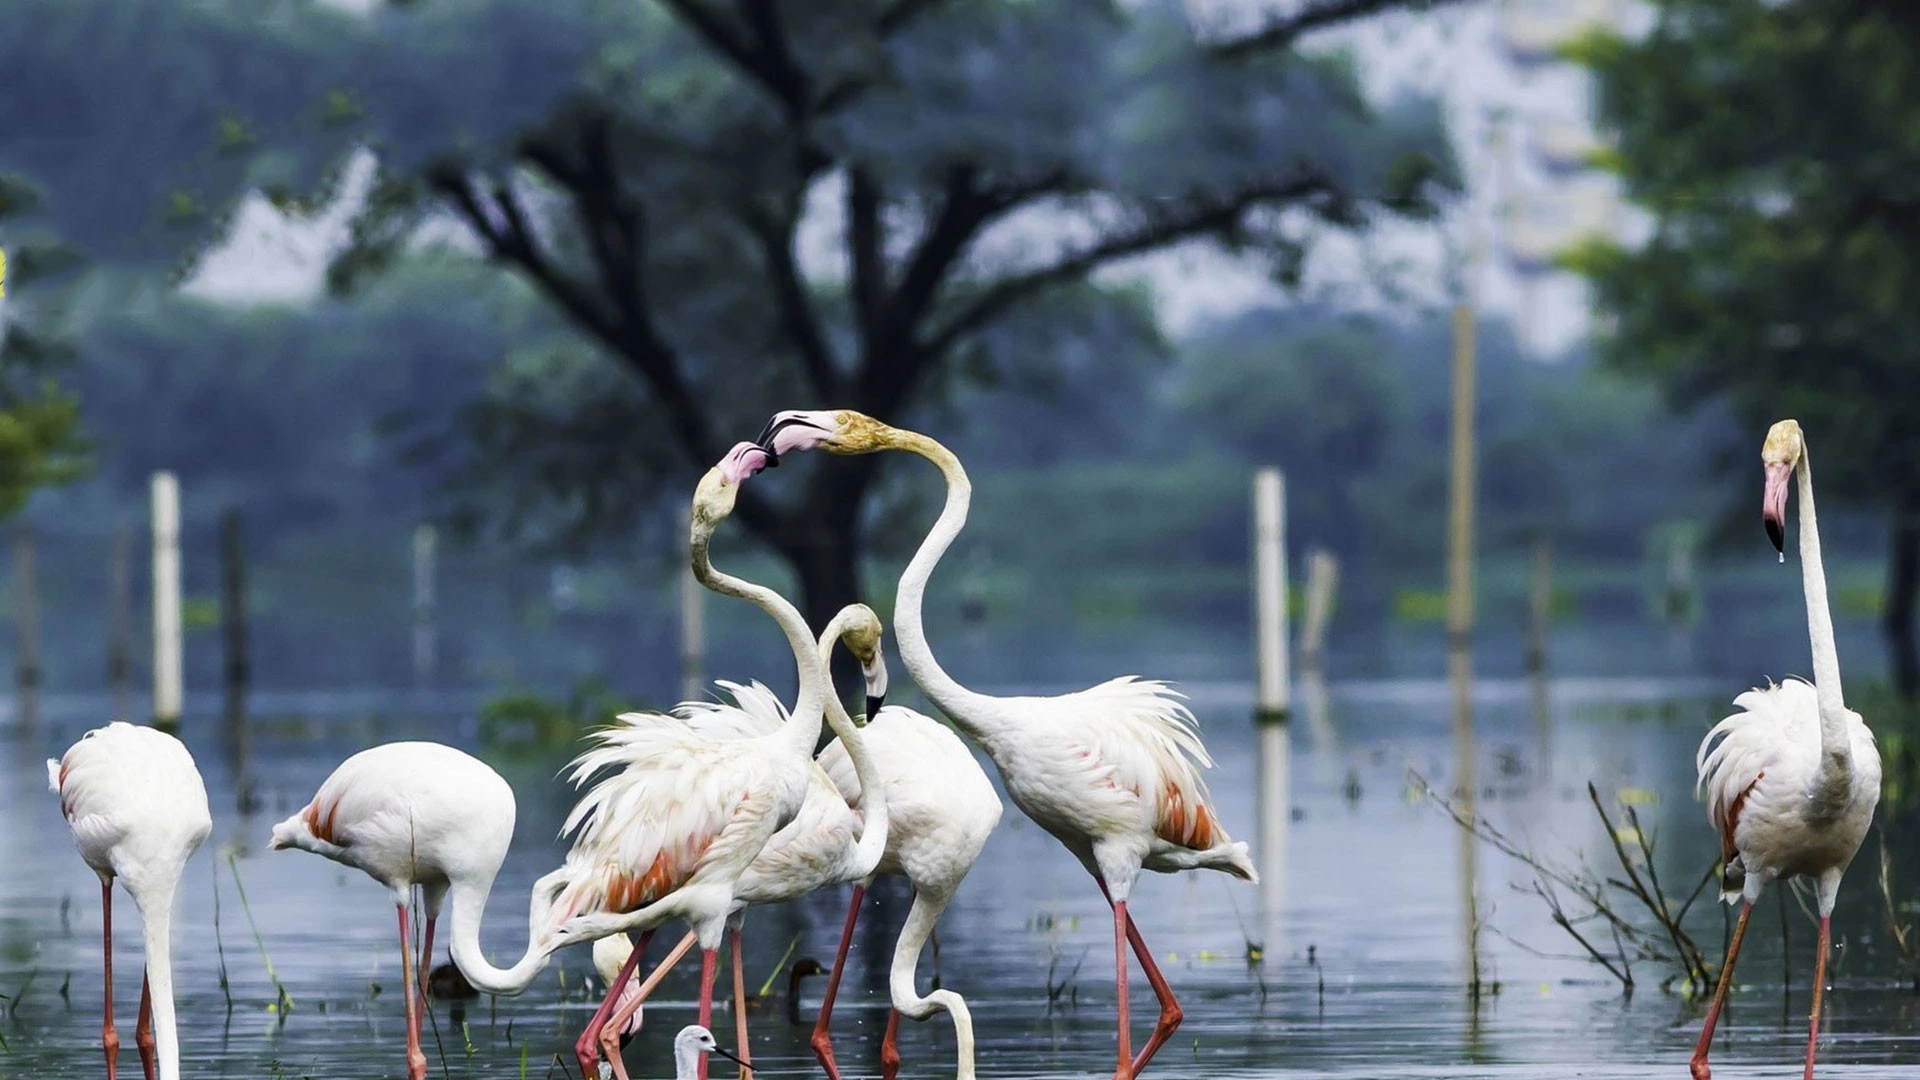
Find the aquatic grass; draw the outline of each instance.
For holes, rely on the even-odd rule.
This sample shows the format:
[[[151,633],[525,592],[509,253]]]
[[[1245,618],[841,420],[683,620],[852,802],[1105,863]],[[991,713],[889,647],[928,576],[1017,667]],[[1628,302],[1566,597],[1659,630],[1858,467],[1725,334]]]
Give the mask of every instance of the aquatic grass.
[[[230,847],[225,854],[243,911],[266,968],[267,973],[276,990],[277,996],[273,1007],[282,1022],[293,1007],[294,1001],[277,975],[267,946],[251,910],[237,866],[237,855]]]
[[[766,998],[774,983],[795,951],[802,938],[802,934],[796,934],[792,939],[783,954],[770,971],[766,979],[761,985],[755,997]]]
[[[224,953],[224,944],[221,923],[221,904],[217,870],[217,860],[209,860],[209,871],[213,897],[212,914],[216,946],[218,977],[218,984],[223,996],[226,1012],[230,1016],[233,1010],[233,1001],[231,993],[229,974]]]

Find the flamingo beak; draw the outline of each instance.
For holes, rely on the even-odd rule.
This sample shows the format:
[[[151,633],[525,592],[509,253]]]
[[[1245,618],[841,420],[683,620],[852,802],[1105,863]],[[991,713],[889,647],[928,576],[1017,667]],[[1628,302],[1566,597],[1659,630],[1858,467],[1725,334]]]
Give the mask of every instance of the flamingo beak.
[[[819,446],[834,432],[833,413],[821,411],[788,410],[773,415],[756,442],[769,458],[769,467],[777,467],[781,456],[788,453],[812,449]]]
[[[865,716],[870,723],[883,706],[888,688],[888,677],[885,663],[876,648],[874,661],[863,665],[866,686],[865,699]]]
[[[717,466],[721,474],[731,484],[738,485],[775,463],[770,453],[756,443],[742,442],[735,445]]]
[[[1765,484],[1763,498],[1763,520],[1768,537],[1778,553],[1784,555],[1784,523],[1788,492],[1788,483],[1792,473],[1792,464],[1781,462],[1765,465]]]

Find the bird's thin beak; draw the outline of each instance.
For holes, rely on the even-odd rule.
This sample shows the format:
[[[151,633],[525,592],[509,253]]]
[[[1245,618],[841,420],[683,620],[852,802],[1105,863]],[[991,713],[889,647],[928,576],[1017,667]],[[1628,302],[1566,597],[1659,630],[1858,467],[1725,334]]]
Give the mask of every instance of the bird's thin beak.
[[[743,1068],[752,1068],[749,1064],[727,1050],[716,1045],[711,1052],[737,1064]]]
[[[1792,466],[1786,463],[1765,465],[1765,484],[1763,498],[1763,520],[1768,537],[1778,553],[1784,554],[1784,523],[1789,481],[1792,474]]]

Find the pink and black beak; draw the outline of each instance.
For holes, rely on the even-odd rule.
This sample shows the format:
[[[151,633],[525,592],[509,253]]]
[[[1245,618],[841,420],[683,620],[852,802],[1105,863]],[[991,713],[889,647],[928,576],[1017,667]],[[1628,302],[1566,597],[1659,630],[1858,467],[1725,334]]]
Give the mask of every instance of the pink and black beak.
[[[768,467],[777,467],[783,454],[816,447],[833,432],[831,413],[801,410],[786,410],[773,415],[756,441],[769,458]]]
[[[1765,484],[1763,498],[1763,520],[1768,537],[1778,553],[1784,554],[1784,524],[1789,485],[1793,469],[1792,464],[1781,462],[1765,465]]]
[[[721,461],[717,467],[726,481],[737,486],[764,469],[777,464],[770,453],[756,443],[742,442],[735,445]]]

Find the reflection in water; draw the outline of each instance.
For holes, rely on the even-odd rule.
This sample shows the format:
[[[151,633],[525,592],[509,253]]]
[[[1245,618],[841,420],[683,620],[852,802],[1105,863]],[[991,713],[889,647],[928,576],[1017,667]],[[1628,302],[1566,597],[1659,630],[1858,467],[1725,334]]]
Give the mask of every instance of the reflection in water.
[[[1283,920],[1286,903],[1287,842],[1291,815],[1290,724],[1268,722],[1259,725],[1260,763],[1258,774],[1259,849],[1258,854],[1264,953],[1277,959],[1285,954],[1283,943]]]
[[[1474,756],[1475,750],[1470,651],[1456,648],[1449,654],[1449,674],[1452,693],[1455,764],[1454,799],[1462,814],[1469,819],[1476,813]],[[1479,909],[1477,891],[1477,841],[1470,831],[1463,829],[1459,831],[1459,875],[1462,930],[1463,968],[1471,998],[1477,1005],[1482,985]]]
[[[1549,683],[1545,671],[1537,671],[1528,678],[1535,743],[1534,759],[1535,790],[1543,795],[1550,793],[1552,776],[1553,723]]]

